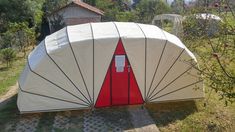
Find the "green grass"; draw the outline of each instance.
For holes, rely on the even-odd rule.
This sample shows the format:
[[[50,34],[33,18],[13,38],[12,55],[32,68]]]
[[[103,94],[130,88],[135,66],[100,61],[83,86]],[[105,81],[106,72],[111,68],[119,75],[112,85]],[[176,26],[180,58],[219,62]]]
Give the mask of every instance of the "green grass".
[[[173,131],[178,131],[187,132],[192,131],[196,132],[207,131],[231,131],[235,128],[234,123],[235,125],[235,104],[229,104],[229,106],[225,106],[223,101],[220,101],[218,95],[215,93],[211,93],[210,97],[206,106],[204,106],[204,100],[191,101],[187,101],[171,103],[155,104],[151,104],[146,106],[151,115],[159,129],[164,132]],[[206,97],[208,97],[208,93],[207,92]]]
[[[0,95],[1,95],[5,94],[9,89],[11,85],[12,86],[16,83],[23,68],[25,64],[26,60],[23,58],[18,58],[17,60],[13,61],[11,67],[6,67],[6,63],[5,65],[4,63],[0,64]]]

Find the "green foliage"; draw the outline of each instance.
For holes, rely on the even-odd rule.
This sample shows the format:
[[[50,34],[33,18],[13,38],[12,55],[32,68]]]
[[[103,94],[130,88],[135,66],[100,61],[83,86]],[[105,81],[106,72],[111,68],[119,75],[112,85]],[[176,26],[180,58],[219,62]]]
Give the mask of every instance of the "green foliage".
[[[138,20],[137,21],[142,23],[146,23],[149,24],[152,20],[154,16],[159,14],[166,13],[170,12],[170,8],[166,3],[161,0],[141,0],[136,6],[136,15],[138,16]]]
[[[11,63],[16,57],[16,52],[11,48],[5,48],[7,49],[2,49],[0,53],[1,53],[1,60],[7,64],[7,67],[9,67]]]
[[[136,5],[134,9],[131,9],[131,7],[126,7],[122,0],[115,1],[107,0],[97,0],[96,3],[96,5],[97,7],[105,12],[105,14],[103,18],[103,21],[122,21],[127,22],[129,21],[145,23],[149,23],[151,22],[153,17],[158,14],[166,13],[170,11],[170,7],[164,2],[161,0],[142,0]]]
[[[225,101],[225,105],[229,102],[235,102],[235,69],[234,71],[235,63],[235,37],[234,33],[235,29],[235,25],[232,23],[235,21],[235,17],[231,11],[221,12],[216,9],[217,8],[209,10],[215,14],[215,15],[219,15],[223,20],[220,24],[216,26],[217,30],[216,34],[213,37],[208,34],[208,29],[210,29],[210,25],[216,25],[207,21],[205,24],[199,25],[198,20],[193,18],[188,20],[184,23],[184,30],[185,30],[184,34],[183,39],[185,43],[197,56],[200,65],[200,69],[198,69],[205,81],[205,85],[212,89],[219,94],[221,98]],[[227,3],[221,3],[222,6]],[[198,13],[201,9],[198,9]],[[192,10],[195,12],[196,9]]]
[[[96,4],[96,0],[84,0],[82,1],[90,5],[95,6]]]
[[[68,0],[45,0],[44,4],[43,5],[43,9],[42,7],[43,12],[47,15],[51,14],[52,12],[62,7],[67,4]]]
[[[121,12],[121,8],[119,4],[118,3],[118,2],[110,0],[97,0],[96,3],[96,7],[104,11],[105,14],[104,15],[102,19],[104,21],[117,21],[116,15]]]
[[[125,11],[127,12],[120,12],[117,14],[116,15],[117,20],[123,22],[134,22],[137,18],[137,17],[134,13],[130,11]]]
[[[172,11],[174,13],[178,14],[182,14],[183,13],[185,9],[185,5],[184,0],[174,0],[171,5]]]
[[[6,35],[8,35],[8,37],[12,38],[9,43],[12,44],[8,47],[14,47],[19,49],[24,52],[24,57],[26,54],[26,47],[30,46],[35,45],[36,41],[35,32],[33,28],[29,28],[28,25],[28,23],[24,22],[20,22],[22,23],[9,23],[9,27],[7,32],[3,33]]]
[[[0,3],[0,30],[1,32],[5,32],[7,30],[8,22],[17,22],[15,23],[21,22],[25,22],[25,21],[29,23],[29,24],[33,26],[34,24],[34,17],[33,19],[34,14],[30,9],[32,5],[29,5],[26,0],[1,0]]]
[[[2,33],[0,40],[0,49],[2,49],[12,47],[14,39],[14,34],[9,32],[4,32],[6,33]]]

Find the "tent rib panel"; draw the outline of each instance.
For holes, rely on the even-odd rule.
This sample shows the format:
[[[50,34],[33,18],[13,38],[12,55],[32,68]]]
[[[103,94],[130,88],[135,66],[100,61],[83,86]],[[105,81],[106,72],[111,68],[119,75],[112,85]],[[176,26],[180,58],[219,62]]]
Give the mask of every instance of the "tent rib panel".
[[[156,93],[151,97],[150,96],[150,101],[153,97],[154,99],[154,95],[155,96],[159,93],[165,89],[179,78],[185,74],[186,73],[194,67],[192,66],[190,67],[185,71],[178,76],[166,85]]]
[[[156,89],[159,85],[164,79],[165,77],[169,72],[176,62],[180,57],[185,50],[184,48],[181,52],[180,50],[180,53],[176,59],[167,71],[162,78],[155,87],[153,91],[152,91],[149,96],[151,99],[152,94],[154,93]]]
[[[162,57],[165,51],[166,46],[168,42],[167,39],[164,45],[163,49],[161,53],[160,58],[158,61],[158,63],[153,76],[150,86],[148,90],[147,96],[148,98],[152,87],[153,82],[157,72],[160,64],[161,62]]]
[[[152,101],[162,97],[170,94],[184,89],[190,86],[194,85],[203,81],[204,80],[201,80],[197,81],[193,83],[182,87],[172,91],[168,93],[162,95],[154,98],[149,101]]]
[[[81,71],[81,69],[78,63],[77,59],[75,55],[74,50],[71,44],[68,33],[68,29],[66,26],[66,31],[68,42],[72,52],[74,58],[79,71],[81,75],[82,79],[83,82],[87,92],[90,100],[89,103],[92,103],[92,100],[89,92],[85,81],[83,75]],[[76,88],[78,89],[77,86]]]
[[[144,79],[144,102],[146,99],[146,72],[147,58],[147,39],[146,35],[143,30],[139,25],[139,24],[136,23],[137,26],[139,27],[143,34],[145,38],[145,69],[144,67],[145,71],[145,75],[143,76],[145,76]]]
[[[47,48],[46,50],[45,48],[46,52],[47,55],[50,59],[57,67],[64,75],[70,82],[71,84],[72,82],[72,85],[80,92],[78,93],[82,93],[81,94],[88,102],[89,105],[91,103],[86,97],[79,89],[74,83],[68,76],[61,68],[49,54],[48,55]],[[45,47],[46,49],[46,44]],[[44,44],[45,44],[45,43],[44,42]]]
[[[92,92],[93,96],[92,94],[93,101],[92,102],[94,107],[95,104],[94,93],[95,95],[94,90],[95,92],[95,87],[94,82],[95,84],[95,77],[94,79],[95,74],[94,76],[95,72],[95,65],[94,67],[95,63],[94,65],[95,60],[95,56],[94,53],[95,55],[94,50],[94,45],[95,41],[94,38],[94,34],[92,26],[91,22],[90,24],[89,22],[91,30],[92,42],[92,56],[93,60],[92,61],[93,65],[92,63],[93,77],[92,76],[93,84],[93,94]]]
[[[22,92],[35,95],[48,98],[56,100],[65,102],[70,103],[81,105],[86,106],[90,106],[88,105],[79,103],[71,101],[58,98],[50,96],[40,94],[27,91],[26,91],[22,89],[21,88],[19,84],[19,88]]]
[[[82,99],[72,93],[68,91],[56,84],[46,78],[32,70],[29,63],[29,59],[27,57],[28,61],[27,59],[28,64],[27,62],[30,71],[41,78],[51,83],[52,84],[65,92],[66,92],[76,98],[85,103],[89,105],[89,103]]]

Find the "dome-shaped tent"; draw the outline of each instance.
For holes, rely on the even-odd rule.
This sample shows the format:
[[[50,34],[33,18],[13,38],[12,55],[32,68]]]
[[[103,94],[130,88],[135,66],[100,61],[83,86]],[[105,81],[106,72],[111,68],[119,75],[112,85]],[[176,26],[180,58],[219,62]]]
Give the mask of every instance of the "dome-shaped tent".
[[[77,109],[105,107],[107,106],[139,104],[146,102],[174,101],[179,100],[194,99],[203,97],[203,83],[194,67],[197,62],[194,56],[182,43],[178,38],[152,25],[147,25],[134,23],[114,22],[108,22],[106,23],[91,23],[66,27],[45,38],[28,56],[28,62],[19,80],[19,90],[17,104],[19,109],[22,113],[42,111],[53,111],[69,109]]]

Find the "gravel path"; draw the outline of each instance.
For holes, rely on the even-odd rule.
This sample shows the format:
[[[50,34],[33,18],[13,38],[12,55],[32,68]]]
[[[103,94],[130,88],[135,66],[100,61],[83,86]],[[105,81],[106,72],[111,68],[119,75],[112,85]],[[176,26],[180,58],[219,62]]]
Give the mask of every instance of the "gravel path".
[[[160,132],[156,125],[155,124],[153,120],[149,115],[148,111],[144,108],[136,107],[131,107],[128,109],[131,116],[131,120],[133,125],[134,125],[134,130],[137,132]]]

